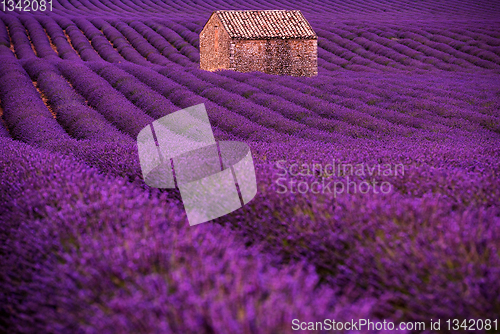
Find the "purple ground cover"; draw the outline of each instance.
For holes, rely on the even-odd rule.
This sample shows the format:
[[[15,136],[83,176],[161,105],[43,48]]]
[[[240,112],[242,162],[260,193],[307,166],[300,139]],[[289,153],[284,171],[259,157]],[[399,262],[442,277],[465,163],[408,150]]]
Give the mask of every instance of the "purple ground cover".
[[[489,1],[429,1],[418,4],[402,1],[307,1],[300,8],[318,35],[318,76],[310,78],[282,77],[260,73],[208,72],[199,70],[199,33],[213,9],[296,9],[297,1],[157,1],[59,0],[50,13],[0,12],[0,333],[292,333],[292,320],[311,321],[359,319],[426,322],[428,334],[430,319],[500,319],[500,9],[500,4]],[[189,227],[178,190],[158,190],[147,187],[142,180],[135,139],[139,130],[156,118],[204,102],[217,140],[244,140],[251,148],[257,174],[258,194],[247,206],[213,221]],[[333,162],[369,166],[402,166],[403,173],[356,173],[348,175],[353,185],[378,183],[380,191],[338,191],[346,176],[339,173],[325,179],[315,172],[305,175],[292,175],[290,165],[327,165]]]

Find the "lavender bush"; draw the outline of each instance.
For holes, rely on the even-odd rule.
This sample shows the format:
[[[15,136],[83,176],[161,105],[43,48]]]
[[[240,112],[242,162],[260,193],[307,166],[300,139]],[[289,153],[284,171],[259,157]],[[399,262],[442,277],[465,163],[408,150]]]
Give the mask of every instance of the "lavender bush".
[[[70,42],[67,38],[64,31],[54,20],[53,18],[44,16],[37,18],[42,26],[45,30],[48,36],[54,44],[56,46],[59,57],[66,59],[77,61],[81,61],[81,59],[76,51],[72,47]]]
[[[430,320],[441,319],[441,332],[450,332],[444,325],[447,319],[497,319],[500,312],[500,89],[500,39],[499,28],[500,6],[491,2],[428,1],[423,3],[338,0],[299,2],[255,1],[161,1],[55,0],[52,12],[38,13],[17,10],[0,13],[0,333],[293,333],[292,321],[354,320],[424,322],[428,334]],[[197,226],[189,227],[178,189],[152,189],[143,182],[135,140],[139,131],[153,120],[200,103],[205,104],[216,140],[241,140],[250,146],[256,170],[258,193],[251,202],[228,215]],[[199,34],[212,11],[223,9],[284,9],[299,7],[318,35],[318,77],[290,77],[228,71],[207,72],[199,69]],[[346,174],[295,173],[304,166],[335,164],[366,165],[372,172],[348,174],[351,184],[386,184],[386,191],[338,190]],[[402,168],[398,174],[378,172],[376,167],[395,166]],[[364,329],[343,332],[355,333],[390,332]]]

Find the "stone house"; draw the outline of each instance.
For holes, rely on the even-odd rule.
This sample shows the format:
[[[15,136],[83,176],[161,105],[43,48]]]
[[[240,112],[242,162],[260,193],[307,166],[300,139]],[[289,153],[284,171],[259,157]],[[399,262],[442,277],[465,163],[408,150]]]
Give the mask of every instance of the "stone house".
[[[243,11],[229,10],[220,10],[212,13],[200,34],[200,69],[211,71],[222,69],[234,70],[241,72],[260,71],[270,74],[300,76],[312,76],[317,75],[317,36],[309,23],[299,10],[247,10]]]

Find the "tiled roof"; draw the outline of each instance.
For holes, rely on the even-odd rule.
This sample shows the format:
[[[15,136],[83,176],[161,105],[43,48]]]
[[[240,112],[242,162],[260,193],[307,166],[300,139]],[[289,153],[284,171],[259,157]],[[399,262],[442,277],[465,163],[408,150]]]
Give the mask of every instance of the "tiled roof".
[[[284,39],[293,38],[316,39],[317,36],[308,22],[299,10],[248,10],[244,11],[228,10],[215,11],[231,38],[251,39]]]

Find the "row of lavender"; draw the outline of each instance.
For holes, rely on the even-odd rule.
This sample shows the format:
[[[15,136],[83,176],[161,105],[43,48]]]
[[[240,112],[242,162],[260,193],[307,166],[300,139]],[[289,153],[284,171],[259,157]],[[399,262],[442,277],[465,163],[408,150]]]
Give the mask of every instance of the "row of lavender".
[[[72,20],[62,17],[39,17],[37,21],[27,14],[18,17],[6,16],[2,17],[10,32],[15,53],[20,59],[36,56],[44,58],[59,57],[65,59],[74,59],[78,57],[86,61],[96,61],[102,59],[114,63],[126,60],[145,66],[161,65],[165,66],[172,62],[187,67],[196,67],[199,61],[197,35],[203,26],[190,23],[185,27],[169,20],[151,21],[109,19],[95,18],[90,20],[79,18]],[[373,70],[389,71],[395,69],[425,71],[437,68],[450,71],[470,70],[478,68],[500,70],[500,40],[493,30],[484,30],[488,25],[478,31],[456,28],[451,31],[445,26],[439,28],[419,28],[403,27],[390,23],[383,23],[375,27],[371,25],[354,26],[341,23],[313,23],[319,36],[319,65],[324,71],[354,70],[358,71]],[[10,46],[8,31],[0,27],[6,44]]]
[[[456,189],[454,201],[443,193],[410,199],[401,194],[381,197],[352,196],[335,200],[327,196],[279,195],[272,189],[262,188],[271,184],[273,172],[259,165],[260,195],[250,206],[219,222],[234,224],[256,248],[245,249],[235,234],[214,224],[206,224],[197,229],[188,228],[182,211],[163,196],[146,193],[120,178],[104,177],[73,159],[7,140],[3,140],[2,160],[4,164],[2,186],[10,195],[2,219],[13,224],[2,227],[4,242],[2,251],[11,255],[3,259],[2,268],[10,275],[2,277],[2,290],[8,296],[14,323],[18,332],[43,331],[135,331],[163,330],[172,332],[211,329],[220,332],[235,332],[260,328],[266,331],[287,331],[292,317],[322,319],[326,317],[369,318],[394,316],[394,307],[404,311],[403,318],[423,320],[427,317],[491,317],[497,314],[498,270],[497,244],[499,233],[498,211],[481,201],[487,189],[498,195],[498,185],[493,176],[443,170],[437,177],[448,179],[437,183],[435,177],[423,177],[433,169],[423,166],[407,171],[411,176],[400,183],[407,188],[413,182],[413,191],[426,192],[420,185],[424,180],[437,189],[451,184]],[[277,272],[271,264],[284,259],[307,259],[333,287],[342,287],[345,295],[355,300],[371,291],[376,299],[365,298],[365,304],[345,310],[329,290],[315,290],[317,278],[292,264]],[[450,167],[445,154],[436,148],[433,160],[425,161],[420,148],[408,144],[392,156],[386,152],[384,162],[401,161],[401,154],[406,151],[406,160],[418,156],[421,163]],[[489,167],[499,156],[487,161],[486,156],[495,152],[490,149],[469,154],[473,142],[452,151],[462,164],[482,168]],[[254,144],[253,150],[274,160],[283,156],[271,156],[289,149],[289,144],[284,147]],[[355,159],[351,147],[338,150],[337,159]],[[326,147],[319,146],[311,153],[311,143],[296,142],[307,146],[310,156],[320,156]],[[471,183],[476,184],[472,198],[455,196],[468,191]],[[359,144],[354,154],[364,154],[367,146]],[[282,258],[269,259],[262,255],[263,251]],[[461,201],[477,200],[467,209]],[[373,149],[370,154],[380,158],[382,152]],[[362,220],[356,212],[362,209],[366,218]],[[24,297],[19,288],[33,292]],[[36,318],[25,317],[32,312],[37,314]],[[56,309],[65,309],[63,317]],[[16,314],[24,320],[17,323]]]
[[[494,131],[498,131],[498,118],[493,114],[485,115],[472,111],[466,110],[464,100],[471,104],[468,96],[462,94],[462,98],[445,99],[439,103],[423,102],[416,98],[420,94],[410,93],[406,99],[399,98],[397,102],[387,105],[387,96],[380,93],[366,94],[366,87],[339,90],[325,83],[325,79],[319,79],[321,89],[306,88],[304,93],[296,94],[297,86],[289,87],[290,81],[283,80],[281,85],[271,84],[266,81],[253,79],[247,83],[247,76],[229,73],[223,75],[231,75],[233,79],[244,80],[243,84],[228,78],[223,80],[218,76],[198,71],[193,75],[184,73],[178,76],[171,65],[167,71],[160,68],[160,72],[180,84],[179,89],[189,90],[240,114],[250,110],[258,110],[257,104],[265,108],[258,114],[252,113],[247,116],[256,119],[265,127],[276,127],[272,124],[279,124],[280,131],[286,133],[295,133],[303,131],[305,136],[311,138],[329,138],[324,132],[342,132],[352,136],[370,137],[374,135],[366,130],[376,130],[388,133],[405,130],[407,136],[413,134],[409,126],[422,129],[430,125],[433,132],[452,127],[476,131],[476,125],[470,124],[471,116],[479,124]],[[400,114],[405,109],[409,110],[416,108],[426,112],[425,114],[409,115]],[[420,119],[425,116],[433,118],[434,123],[425,123]],[[458,106],[453,112],[445,109],[450,103]],[[242,95],[251,100],[250,104],[237,95]],[[391,123],[403,125],[399,131]],[[308,134],[313,127],[321,131]],[[438,123],[444,124],[445,128],[435,128]],[[376,107],[378,103],[385,104],[385,108]],[[329,97],[325,92],[337,93]],[[237,101],[241,100],[236,107],[232,101]],[[352,101],[352,96],[361,101]],[[276,112],[281,113],[281,122]],[[278,94],[281,98],[277,99],[273,96]],[[180,66],[177,71],[184,72]],[[317,100],[309,95],[318,96]],[[140,68],[143,76],[146,72]],[[358,125],[354,129],[351,125]],[[287,122],[291,125],[286,127]],[[171,79],[168,84],[172,84]]]
[[[247,108],[255,108],[255,104],[268,107],[261,112],[262,116],[270,113],[268,109],[272,109],[281,113],[288,113],[285,117],[294,121],[297,115],[301,115],[300,118],[306,126],[325,130],[333,129],[337,132],[343,127],[342,131],[352,136],[372,136],[363,128],[374,129],[385,129],[384,131],[389,133],[394,130],[390,123],[381,123],[373,117],[367,115],[374,115],[381,116],[390,122],[398,124],[411,125],[417,128],[422,128],[423,124],[418,118],[405,116],[399,113],[405,109],[412,109],[416,107],[439,114],[432,119],[438,123],[443,123],[447,126],[465,128],[469,130],[475,130],[474,126],[464,120],[475,116],[479,124],[496,131],[498,127],[498,120],[494,115],[485,116],[463,110],[464,103],[460,101],[463,107],[451,112],[445,110],[446,102],[456,104],[456,101],[444,100],[440,104],[432,103],[423,104],[414,98],[409,98],[396,104],[397,112],[390,112],[370,105],[379,103],[382,99],[375,94],[366,95],[361,92],[363,89],[339,92],[340,98],[334,95],[333,99],[318,91],[313,94],[333,104],[328,105],[320,100],[316,101],[307,95],[301,94],[297,95],[295,90],[276,87],[272,84],[253,82],[253,87],[266,87],[268,93],[274,93],[287,98],[290,102],[278,99],[270,100],[272,96],[268,96],[260,94],[254,95],[255,91],[249,90],[248,85],[238,85],[236,90],[232,87],[235,82],[222,82],[220,78],[200,72],[196,74],[206,80],[202,80],[188,75],[176,76],[169,70],[163,72],[194,92],[232,109],[231,104],[227,105],[218,97],[217,90],[210,89],[220,85],[226,85],[235,92],[251,98],[254,103],[250,105],[242,104],[235,109],[239,113],[244,113]],[[290,123],[290,128],[283,127],[286,122],[280,122],[281,131],[287,133],[302,131],[299,124]],[[351,97],[353,94],[366,105],[347,100],[342,97]],[[266,122],[265,119],[259,119],[261,125],[268,127],[277,122],[271,120]],[[306,134],[307,137],[320,138],[326,134],[315,132],[310,135]],[[323,91],[331,92],[337,90],[329,86],[325,87],[322,81]],[[309,114],[311,110],[325,115],[311,115],[315,117],[303,117]],[[358,124],[362,127],[353,128],[346,124],[346,120],[350,124]],[[338,104],[350,109],[338,110]],[[343,121],[332,123],[331,118]],[[386,109],[392,109],[393,105],[386,105]],[[216,86],[210,85],[207,81],[212,81]],[[307,88],[307,94],[311,94],[311,89]],[[410,100],[410,104],[400,103]],[[425,115],[416,115],[429,117],[427,111]],[[449,120],[452,115],[456,119]],[[304,132],[310,130],[304,128]],[[411,135],[410,131],[405,135]],[[440,128],[430,130],[435,131]]]
[[[123,94],[136,106],[146,111],[153,110],[151,116],[156,119],[178,107],[184,107],[194,103],[210,101],[225,109],[220,116],[213,115],[215,124],[230,132],[236,127],[226,121],[228,112],[246,117],[249,121],[285,134],[294,134],[301,137],[326,141],[330,141],[342,134],[352,137],[384,137],[396,132],[409,136],[433,136],[434,132],[457,131],[476,132],[481,130],[478,125],[497,132],[500,127],[498,116],[493,113],[484,114],[468,107],[470,95],[454,96],[440,101],[426,102],[418,98],[421,93],[408,92],[391,103],[386,94],[376,91],[368,94],[363,87],[337,89],[330,78],[310,79],[307,84],[295,85],[292,79],[280,79],[277,84],[255,77],[225,71],[219,75],[196,70],[186,71],[180,67],[158,68],[159,73],[129,64],[118,65],[136,76],[127,75],[114,66],[103,63],[88,64],[98,73],[102,67],[107,67],[108,94],[95,101],[92,94],[82,89],[96,90],[95,80],[102,80],[83,65],[79,65],[83,72],[77,71],[73,65],[69,66],[62,62],[58,65],[69,69],[63,71],[77,90],[82,87],[81,93],[92,107],[101,108],[105,97],[113,110],[105,112],[111,122],[133,136],[149,119],[136,123],[141,117],[123,117],[119,115],[132,115],[140,111],[117,110],[115,99]],[[156,92],[165,96],[171,101],[177,102],[177,106],[155,95],[144,101],[150,90],[139,83],[145,80]],[[45,64],[34,60],[26,63]],[[317,89],[314,84],[315,80],[320,81]],[[135,123],[139,124],[133,129],[129,128]],[[127,104],[132,103],[122,98]],[[38,80],[32,75],[33,81]],[[392,90],[397,90],[393,84]],[[494,104],[489,110],[494,110]]]
[[[115,128],[133,137],[145,123],[168,112],[206,100],[215,124],[227,132],[216,130],[218,138],[260,139],[250,144],[258,161],[272,161],[258,165],[260,192],[253,204],[219,222],[231,224],[246,240],[283,259],[309,261],[331,287],[342,287],[351,293],[343,295],[355,300],[356,296],[377,297],[376,305],[381,317],[396,317],[395,309],[404,306],[400,319],[423,319],[432,316],[482,316],[498,311],[494,295],[486,294],[484,288],[495,292],[497,270],[498,212],[491,208],[498,207],[498,150],[495,143],[496,134],[479,126],[480,118],[473,119],[473,113],[463,115],[473,127],[467,131],[442,129],[438,135],[424,129],[407,133],[408,126],[402,118],[402,127],[394,127],[384,136],[381,123],[372,128],[372,134],[385,140],[355,140],[336,131],[327,136],[310,126],[301,130],[297,121],[314,117],[317,100],[308,105],[297,91],[304,91],[321,96],[322,91],[313,89],[315,80],[324,81],[328,78],[306,79],[307,85],[284,78],[274,85],[253,75],[225,73],[229,81],[215,74],[206,74],[201,81],[191,74],[192,70],[157,68],[158,72],[129,63],[114,65],[103,62],[92,62],[87,65],[62,61],[54,63],[35,59],[22,62],[31,79],[6,47],[2,59],[6,64],[1,98],[6,122],[15,138],[62,155],[70,155],[102,171],[128,177],[137,176],[137,169],[120,171],[120,158],[127,157],[137,167],[136,156],[99,147],[101,141],[128,142]],[[330,194],[278,194],[273,164],[280,159],[309,162],[331,160],[374,163],[404,163],[410,167],[405,178],[393,180],[395,192],[387,196],[363,195],[335,198]],[[259,106],[271,97],[286,96],[295,109],[279,110],[276,105]],[[42,103],[30,80],[34,81],[47,98],[57,115],[55,120]],[[389,84],[389,91],[373,89],[372,95],[383,96],[402,84],[403,78]],[[92,140],[82,153],[77,150],[83,144],[66,137],[59,125],[73,138]],[[86,113],[103,124],[100,132],[84,121]],[[463,84],[459,89],[476,98],[479,94]],[[431,129],[437,126],[424,115],[421,122]],[[281,119],[282,126],[273,126],[272,120],[283,115],[290,120]],[[367,220],[359,220],[358,208],[364,208]],[[428,79],[411,87],[410,91],[429,83]],[[435,305],[434,298],[450,301],[446,304]],[[456,95],[448,101],[459,104],[462,100]],[[101,273],[96,280],[106,282],[107,274]],[[349,116],[344,124],[352,124],[357,118]],[[420,267],[407,268],[407,263],[421,263]],[[295,98],[291,90],[287,96],[287,86],[295,86]],[[455,244],[435,242],[439,240],[456,240]],[[90,321],[104,321],[97,315],[93,314]],[[442,246],[452,250],[444,258]],[[470,283],[461,290],[457,290],[464,280]],[[97,301],[95,305],[102,308],[106,301]],[[106,161],[91,160],[101,155]],[[435,94],[443,95],[450,91],[445,89]],[[30,115],[19,114],[19,110],[26,110]],[[256,114],[246,113],[250,107]],[[367,121],[377,122],[379,116]],[[417,96],[426,91],[421,87]],[[478,78],[478,84],[488,84]],[[218,81],[219,88],[210,84]],[[335,88],[322,86],[327,91]],[[394,225],[383,224],[394,220]],[[468,259],[466,265],[459,259]],[[336,143],[332,153],[332,141]],[[88,148],[95,150],[89,155]]]
[[[387,132],[391,131],[390,125],[375,124],[371,123],[373,121],[373,117],[366,119],[364,114],[375,115],[380,115],[380,109],[373,105],[379,103],[381,97],[374,94],[367,95],[363,92],[366,88],[364,87],[358,91],[349,90],[341,92],[337,94],[343,97],[354,97],[358,98],[362,96],[361,101],[369,105],[360,105],[360,103],[354,103],[345,99],[336,97],[332,98],[321,93],[315,95],[330,102],[336,103],[335,105],[325,106],[324,102],[320,103],[304,95],[300,102],[295,102],[299,96],[295,96],[295,92],[291,90],[287,92],[280,91],[279,94],[288,99],[292,99],[294,102],[302,107],[311,108],[327,114],[331,116],[340,113],[338,116],[333,117],[342,120],[345,116],[351,124],[354,123],[370,124],[371,129],[382,127],[386,129]],[[388,121],[398,124],[403,123],[407,125],[412,125],[420,128],[422,125],[418,118],[401,115],[401,111],[412,108],[423,109],[426,114],[429,109],[434,112],[437,112],[439,116],[435,120],[439,123],[444,123],[448,126],[456,127],[458,126],[462,127],[467,126],[470,130],[470,125],[467,125],[464,116],[470,116],[470,112],[464,112],[461,110],[455,110],[452,112],[445,112],[445,105],[451,101],[443,101],[439,104],[426,102],[425,105],[415,99],[415,94],[411,94],[412,96],[402,101],[388,105],[383,105],[384,109],[396,109],[385,117]],[[129,55],[128,59],[134,62],[138,62],[143,65],[153,66],[153,64],[142,58],[140,54],[131,47],[126,41],[115,29],[114,33],[118,33],[116,38],[126,46],[122,49],[118,49],[122,54]],[[22,28],[11,22],[10,29],[13,33],[19,44],[26,44],[26,48],[19,47],[17,53],[20,58],[24,60],[23,53],[24,49],[30,59],[34,54],[27,44],[28,42],[27,37],[22,35],[24,32]],[[104,41],[100,43],[97,42],[93,43],[104,59],[118,61],[118,62],[125,61],[120,55],[110,44]],[[99,60],[101,59],[83,39],[81,43],[74,43],[78,48],[79,53],[83,55],[89,50],[89,57],[84,57],[88,60]],[[132,45],[142,51],[142,55],[154,56],[156,54],[146,46],[143,47],[144,41],[139,38],[141,36],[135,36]],[[85,28],[84,31],[90,36],[91,40],[98,39],[99,35],[99,31],[91,24],[84,20],[88,24],[86,27],[80,20],[76,20]],[[333,129],[331,122],[321,119],[321,124],[314,120],[308,121],[305,125],[314,125],[314,127],[325,129]],[[483,118],[480,123],[489,128],[495,130],[497,126],[497,120],[492,117],[478,116]],[[43,48],[40,42],[35,43],[40,51],[37,53],[42,54],[53,52],[47,40]],[[356,136],[370,136],[366,131],[358,128],[350,131],[349,134]],[[279,108],[286,111],[285,104],[281,99],[280,103],[273,101],[274,105],[274,109]],[[158,55],[160,64],[170,64],[171,68],[174,64],[160,55]],[[189,81],[191,85],[197,80],[202,84],[202,90],[208,87],[207,83],[196,78]],[[108,28],[114,29],[111,25],[104,26],[105,22],[101,20],[99,26],[104,32]],[[257,103],[266,106],[269,104],[264,100],[256,101],[259,96],[253,97]],[[332,110],[332,108],[338,109],[339,104],[349,109],[339,110]],[[332,87],[329,86],[322,90],[332,92]],[[206,74],[200,72],[195,74],[202,77]],[[37,24],[27,24],[27,26],[33,28]],[[67,41],[61,37],[54,41]],[[213,77],[214,81],[220,81],[220,78]],[[272,85],[267,91],[273,91]],[[363,114],[358,113],[361,107]],[[242,92],[245,94],[253,94],[250,90],[249,93]],[[410,100],[411,104],[400,102],[406,102]],[[294,110],[291,114],[298,114]],[[384,110],[384,114],[387,114],[387,110]],[[194,93],[200,94],[199,90]],[[353,119],[362,117],[360,120]],[[455,119],[448,119],[453,116]],[[75,33],[80,30],[74,30]],[[54,58],[50,56],[48,59]],[[281,103],[281,107],[277,105]],[[128,35],[128,38],[133,38]],[[294,117],[292,115],[287,117]],[[114,42],[118,43],[113,39]],[[334,91],[337,92],[336,88]],[[113,32],[112,30],[109,34]]]
[[[2,222],[2,253],[11,255],[2,258],[2,305],[9,307],[1,312],[10,316],[1,320],[6,330],[20,332],[72,332],[141,331],[184,332],[204,330],[224,333],[263,330],[270,332],[287,331],[293,317],[313,318],[366,317],[373,303],[371,299],[354,305],[343,306],[329,287],[317,287],[318,277],[300,263],[277,269],[271,264],[279,262],[279,258],[259,254],[259,248],[245,248],[243,240],[238,240],[234,234],[213,224],[195,230],[187,228],[185,217],[173,198],[147,191],[115,175],[131,176],[136,173],[136,157],[121,149],[131,141],[125,134],[135,137],[139,129],[152,120],[125,98],[130,98],[157,117],[170,110],[164,97],[146,92],[133,78],[105,63],[91,63],[93,69],[125,95],[119,95],[105,81],[81,64],[65,62],[55,64],[37,59],[23,61],[24,70],[8,48],[1,46],[2,64],[0,94],[4,118],[12,136],[32,146],[2,138],[2,208]],[[56,115],[56,120],[44,105],[31,81],[44,93]],[[140,293],[140,300],[162,298],[153,304],[136,302]],[[103,146],[102,142],[112,142],[114,146]],[[131,71],[141,69],[130,63]],[[119,170],[126,165],[133,171]],[[115,174],[104,177],[98,172]],[[65,310],[62,318],[57,310]],[[26,296],[22,291],[33,291]],[[139,99],[131,97],[137,92]],[[120,297],[114,294],[121,289]]]
[[[158,193],[148,193],[119,177],[104,176],[96,170],[69,157],[0,137],[2,168],[0,186],[2,194],[1,261],[0,330],[13,333],[110,333],[114,332],[143,333],[215,332],[219,333],[254,332],[288,332],[293,318],[314,319],[334,319],[367,318],[374,302],[368,299],[347,306],[326,286],[318,287],[318,276],[312,267],[300,262],[279,269],[274,265],[280,258],[262,252],[259,247],[246,247],[244,241],[229,229],[215,224],[205,224],[195,229],[189,227],[179,204]]]
[[[344,1],[333,0],[327,1],[312,0],[301,4],[301,8],[304,12],[324,17],[358,15],[384,16],[389,18],[400,17],[444,17],[448,16],[482,18],[497,18],[500,11],[500,6],[496,3],[492,3],[488,1],[478,1],[473,3],[466,1],[430,1],[416,5],[412,2],[407,0],[393,1],[370,1],[361,2],[352,0]],[[61,15],[86,15],[100,13],[113,14],[123,16],[166,15],[177,15],[182,16],[197,14],[205,14],[226,7],[223,9],[243,10],[282,9],[286,7],[292,9],[296,8],[296,4],[275,0],[250,0],[243,3],[238,2],[198,1],[173,1],[166,3],[149,0],[136,1],[132,0],[126,0],[118,2],[81,0],[77,2],[66,0],[54,1],[54,12]]]
[[[65,18],[48,16],[36,20],[4,18],[8,29],[0,33],[0,98],[6,130],[0,126],[1,148],[0,219],[8,223],[0,227],[1,261],[0,326],[19,332],[275,332],[289,332],[292,319],[382,319],[427,321],[431,318],[490,318],[499,314],[500,236],[500,197],[499,102],[495,72],[469,72],[478,66],[465,66],[468,73],[422,72],[428,75],[413,75],[396,69],[394,74],[326,72],[315,78],[291,78],[229,72],[207,73],[193,68],[188,44],[195,48],[199,24],[183,22],[181,26],[166,20],[122,20],[106,18]],[[259,195],[247,206],[219,220],[189,229],[176,191],[154,191],[143,185],[133,142],[138,131],[151,120],[196,103],[206,102],[216,138],[248,141],[257,165]],[[276,162],[301,163],[341,161],[351,163],[405,165],[404,176],[376,175],[375,181],[392,183],[390,193],[333,194],[318,176],[283,175]],[[283,193],[283,185],[320,183],[320,192],[290,190]],[[372,182],[372,175],[351,175],[351,182]],[[339,30],[325,27],[322,32],[358,31],[348,23]],[[326,183],[346,181],[337,174]],[[480,27],[474,39],[489,32]]]

